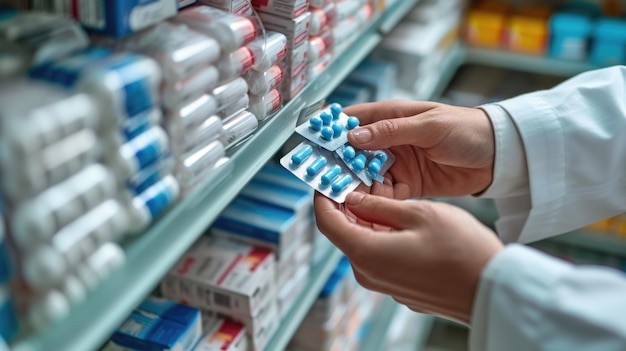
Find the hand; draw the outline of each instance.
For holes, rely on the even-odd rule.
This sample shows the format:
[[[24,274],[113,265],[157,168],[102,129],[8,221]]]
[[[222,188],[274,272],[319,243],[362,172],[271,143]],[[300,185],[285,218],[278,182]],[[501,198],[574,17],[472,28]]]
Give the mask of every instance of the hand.
[[[356,105],[345,108],[345,114],[358,116],[363,126],[352,131],[347,135],[351,144],[362,149],[378,149],[389,148],[396,157],[396,162],[386,174],[386,188],[383,192],[375,187],[370,192],[392,198],[401,199],[424,197],[443,197],[468,195],[478,193],[484,190],[491,184],[494,164],[495,144],[491,121],[482,109],[458,107],[430,102],[402,101],[386,101]]]
[[[451,205],[424,200],[416,201],[402,201],[356,192],[349,194],[344,205],[349,212],[344,212],[342,206],[316,192],[315,211],[319,229],[346,254],[353,267],[357,281],[366,288],[390,295],[414,311],[434,314],[468,324],[471,319],[471,312],[481,273],[489,260],[501,249],[502,245],[494,233],[462,209]],[[373,223],[373,225],[364,225],[360,223]]]

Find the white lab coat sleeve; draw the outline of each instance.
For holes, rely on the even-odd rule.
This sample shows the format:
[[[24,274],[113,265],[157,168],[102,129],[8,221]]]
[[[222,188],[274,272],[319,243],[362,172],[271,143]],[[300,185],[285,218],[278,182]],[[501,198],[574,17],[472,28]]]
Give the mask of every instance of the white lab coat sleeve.
[[[587,266],[575,266],[522,245],[511,244],[494,257],[483,272],[473,307],[470,351],[503,351],[578,350],[609,351],[626,350],[626,277],[619,271],[607,268]]]
[[[581,74],[549,90],[531,93],[490,105],[482,106],[493,122],[496,142],[496,158],[493,184],[483,195],[494,197],[501,217],[497,225],[498,234],[506,242],[531,242],[573,230],[605,218],[626,212],[626,66],[617,66]],[[514,146],[506,147],[507,143],[517,144],[521,140],[527,164],[528,189],[525,193],[522,179],[513,177],[505,170],[519,170],[522,160],[518,149]],[[515,186],[508,196],[504,195],[511,186],[506,184],[511,180]],[[518,133],[519,141],[511,131],[513,125]]]

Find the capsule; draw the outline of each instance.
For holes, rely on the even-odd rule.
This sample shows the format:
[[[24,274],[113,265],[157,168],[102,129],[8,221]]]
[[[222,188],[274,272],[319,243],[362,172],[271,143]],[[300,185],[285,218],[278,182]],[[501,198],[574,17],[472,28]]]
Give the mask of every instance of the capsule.
[[[379,151],[375,154],[375,158],[379,160],[380,160],[381,164],[386,162],[388,159],[388,155],[383,151]]]
[[[333,123],[332,128],[334,133],[333,134],[333,138],[336,138],[340,137],[344,129],[342,125],[338,123]]]
[[[343,157],[346,161],[350,161],[351,160],[356,156],[356,152],[353,146],[346,146],[343,151]]]
[[[344,190],[352,183],[353,179],[349,174],[345,174],[332,184],[331,188],[333,192],[338,193],[342,192]]]
[[[313,150],[312,146],[308,145],[303,145],[300,149],[293,154],[292,155],[291,159],[294,164],[298,166],[304,162],[313,152]]]
[[[309,121],[309,128],[313,131],[319,132],[322,128],[323,124],[323,122],[321,118],[317,116],[313,116]]]
[[[342,107],[341,105],[337,103],[333,103],[330,107],[330,111],[334,120],[339,119],[340,116],[342,112]]]
[[[324,140],[329,141],[333,138],[334,134],[334,130],[330,127],[323,127],[321,131],[321,138]]]
[[[316,176],[327,163],[327,159],[325,157],[321,156],[315,160],[307,169],[307,174],[312,177]]]
[[[358,173],[359,172],[365,168],[366,162],[367,160],[365,155],[363,154],[359,154],[355,156],[356,157],[352,160],[351,165],[353,170]]]
[[[326,126],[330,126],[333,119],[333,116],[329,113],[325,111],[321,113],[320,114],[319,116],[322,120],[324,125]]]
[[[348,118],[346,127],[349,131],[350,130],[354,129],[359,126],[360,122],[358,118],[353,116],[352,116]]]
[[[380,171],[382,166],[381,162],[378,158],[374,158],[369,162],[368,167],[368,172],[372,177],[376,177]]]
[[[331,168],[322,175],[321,180],[322,185],[327,185],[331,183],[341,172],[341,167],[337,165],[335,165],[335,166]]]

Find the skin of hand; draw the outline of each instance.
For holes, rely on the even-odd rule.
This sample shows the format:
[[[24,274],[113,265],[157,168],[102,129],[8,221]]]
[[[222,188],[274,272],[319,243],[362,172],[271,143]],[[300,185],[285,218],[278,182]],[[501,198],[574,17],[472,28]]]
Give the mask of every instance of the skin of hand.
[[[348,195],[345,204],[338,204],[319,193],[315,195],[315,210],[318,227],[334,244],[342,250],[351,262],[357,281],[365,288],[390,295],[398,302],[417,312],[434,314],[466,324],[470,323],[473,304],[481,273],[488,262],[503,246],[495,234],[465,211],[452,205],[424,200],[412,201],[402,201],[360,192],[354,192]]]
[[[398,199],[457,196],[480,193],[492,183],[495,152],[495,145],[493,129],[489,118],[482,109],[459,107],[430,102],[407,101],[397,100],[362,104],[346,107],[344,113],[359,117],[362,126],[348,133],[349,142],[354,146],[361,149],[379,149],[390,148],[397,160],[385,176],[386,180],[384,184],[375,184],[371,189],[371,193]]]

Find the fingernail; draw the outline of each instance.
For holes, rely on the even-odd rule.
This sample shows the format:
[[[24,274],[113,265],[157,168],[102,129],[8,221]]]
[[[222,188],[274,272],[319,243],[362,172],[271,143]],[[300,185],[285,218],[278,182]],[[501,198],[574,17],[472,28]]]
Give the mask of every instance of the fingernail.
[[[358,128],[351,132],[350,132],[355,141],[359,143],[367,143],[371,141],[372,139],[372,135],[371,131],[367,128]]]
[[[365,194],[361,192],[354,192],[347,195],[346,200],[346,205],[351,206],[358,206],[361,202],[365,196]]]

